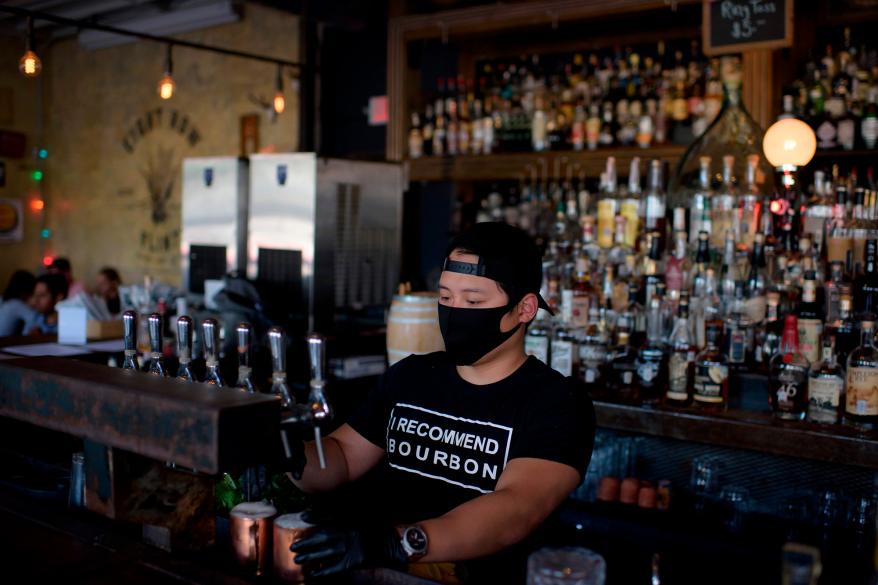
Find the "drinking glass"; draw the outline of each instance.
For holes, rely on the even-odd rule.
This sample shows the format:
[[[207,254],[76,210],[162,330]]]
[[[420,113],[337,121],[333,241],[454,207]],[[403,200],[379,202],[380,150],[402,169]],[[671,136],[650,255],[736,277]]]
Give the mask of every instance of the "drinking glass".
[[[590,550],[579,547],[566,547],[562,548],[545,548],[532,553],[528,559],[528,568],[527,585],[604,585],[606,577],[606,563],[602,556]]]

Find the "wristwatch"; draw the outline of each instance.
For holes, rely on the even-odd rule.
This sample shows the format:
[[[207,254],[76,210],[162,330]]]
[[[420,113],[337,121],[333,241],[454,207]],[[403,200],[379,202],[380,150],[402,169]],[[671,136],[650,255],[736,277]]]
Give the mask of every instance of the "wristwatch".
[[[408,558],[409,561],[414,562],[426,555],[428,546],[428,540],[426,532],[419,525],[407,526],[402,530],[401,545]]]

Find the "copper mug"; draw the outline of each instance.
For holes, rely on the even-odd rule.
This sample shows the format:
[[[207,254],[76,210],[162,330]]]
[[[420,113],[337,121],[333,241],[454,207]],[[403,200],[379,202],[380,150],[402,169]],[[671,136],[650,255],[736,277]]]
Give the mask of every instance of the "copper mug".
[[[260,576],[267,571],[271,557],[272,545],[272,521],[277,513],[276,508],[270,504],[261,502],[247,502],[236,505],[230,512],[230,533],[232,549],[238,565]]]
[[[296,554],[290,550],[291,545],[305,536],[315,526],[304,521],[301,513],[283,515],[275,519],[273,535],[274,539],[274,573],[278,579],[288,582],[303,582],[304,578],[301,566],[295,563]]]

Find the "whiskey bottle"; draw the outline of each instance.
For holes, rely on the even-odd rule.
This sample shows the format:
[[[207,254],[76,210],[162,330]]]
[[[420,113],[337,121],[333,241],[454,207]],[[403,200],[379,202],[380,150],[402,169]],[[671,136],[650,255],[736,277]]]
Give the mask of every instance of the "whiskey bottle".
[[[649,300],[647,319],[647,335],[645,343],[638,351],[636,370],[641,403],[647,405],[654,405],[660,402],[668,381],[668,360],[663,341],[663,321],[661,317],[661,302],[659,296],[654,296]]]
[[[668,370],[668,389],[665,395],[665,404],[678,407],[685,407],[691,403],[690,386],[691,367],[695,360],[696,349],[691,332],[689,321],[689,312],[688,301],[684,296],[679,303],[678,314],[670,338],[670,352]]]
[[[219,325],[215,319],[209,318],[202,321],[202,341],[206,365],[206,372],[204,382],[220,387],[224,386],[224,382],[220,372],[219,362],[220,346]]]
[[[178,317],[176,324],[176,330],[177,334],[176,339],[179,364],[176,376],[177,379],[183,380],[189,382],[194,382],[195,378],[192,372],[191,368],[193,337],[193,321],[189,316],[183,315]]]
[[[810,373],[808,388],[809,401],[807,418],[811,421],[829,424],[839,423],[841,417],[841,401],[844,394],[845,377],[843,369],[837,364],[834,348],[834,338],[828,335],[823,338],[822,349],[822,359]]]
[[[252,347],[253,327],[248,323],[243,322],[238,324],[236,329],[237,339],[238,373],[236,387],[248,393],[252,394],[256,392],[252,379]]]
[[[878,352],[873,341],[876,324],[872,321],[863,321],[861,325],[861,345],[854,350],[847,359],[847,393],[845,401],[845,421],[854,425],[869,428],[875,428],[878,423]]]
[[[736,211],[737,191],[734,182],[733,170],[734,166],[734,156],[727,155],[723,157],[723,182],[721,188],[711,197],[711,222],[712,226],[711,237],[711,246],[715,249],[721,249],[726,241],[727,233],[732,233],[734,238],[735,223],[737,215]]]
[[[612,357],[610,365],[610,388],[613,398],[621,402],[631,404],[640,404],[639,388],[637,384],[637,353],[630,344],[629,317],[622,316],[617,324],[616,343],[611,352]]]
[[[139,370],[137,359],[137,336],[138,332],[137,319],[137,313],[132,310],[127,310],[122,314],[124,345],[124,359],[122,369],[137,371]]]
[[[814,271],[807,271],[804,277],[802,298],[797,311],[799,350],[810,363],[817,363],[820,356],[820,340],[823,330],[824,313],[823,308],[817,301],[816,290],[816,277]]]
[[[810,362],[799,350],[799,332],[797,318],[793,315],[789,315],[785,318],[783,335],[779,353],[771,359],[769,370],[769,401],[776,417],[781,419],[794,420],[804,419],[808,405],[808,381],[810,366]]]
[[[692,397],[695,405],[699,408],[706,411],[724,411],[728,403],[728,380],[729,372],[726,358],[720,347],[720,340],[722,332],[722,324],[715,322],[709,322],[706,327],[706,346],[695,358],[693,369]]]
[[[579,376],[593,396],[598,395],[605,391],[606,378],[605,374],[608,352],[606,332],[600,323],[600,309],[596,306],[591,306],[589,313],[589,321],[578,347],[579,357]]]

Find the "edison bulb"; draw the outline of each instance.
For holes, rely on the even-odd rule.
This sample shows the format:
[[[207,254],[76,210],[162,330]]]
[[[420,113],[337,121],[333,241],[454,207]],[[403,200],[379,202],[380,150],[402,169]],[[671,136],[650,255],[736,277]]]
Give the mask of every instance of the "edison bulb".
[[[37,55],[29,49],[21,58],[19,62],[19,69],[21,73],[27,77],[36,77],[41,72],[41,61]]]
[[[278,114],[284,113],[285,105],[285,100],[284,96],[282,92],[277,92],[275,96],[273,101],[274,111]]]
[[[173,79],[170,75],[166,74],[159,82],[158,87],[158,92],[160,97],[165,100],[169,99],[173,96],[175,89],[175,83]]]
[[[814,156],[816,149],[816,138],[814,132],[809,125],[795,118],[785,118],[774,123],[766,132],[763,139],[763,150],[767,159],[776,168],[786,166],[802,167],[808,164]]]

